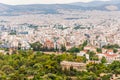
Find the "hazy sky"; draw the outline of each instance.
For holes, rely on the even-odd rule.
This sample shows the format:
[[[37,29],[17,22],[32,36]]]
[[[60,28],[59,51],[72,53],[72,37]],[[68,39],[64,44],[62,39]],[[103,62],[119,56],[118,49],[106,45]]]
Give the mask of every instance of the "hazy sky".
[[[48,4],[61,3],[65,3],[78,2],[85,2],[94,1],[92,0],[0,0],[0,3],[10,4],[14,5],[19,4]],[[107,1],[105,0],[100,0],[103,1]]]

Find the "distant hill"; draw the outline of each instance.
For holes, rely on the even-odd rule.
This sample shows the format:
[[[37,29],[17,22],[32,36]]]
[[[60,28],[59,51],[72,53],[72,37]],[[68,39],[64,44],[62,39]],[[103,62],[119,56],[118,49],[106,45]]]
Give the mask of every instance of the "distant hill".
[[[0,12],[5,11],[10,9],[10,6],[5,4],[0,4]]]
[[[115,5],[120,3],[120,0],[113,0],[107,1],[103,1],[97,0],[99,1],[92,1],[87,3],[83,2],[78,2],[72,3],[69,5],[74,5],[86,7],[97,7],[105,5]]]
[[[97,10],[105,10],[109,11],[120,10],[120,0],[115,0],[103,1],[97,0],[99,1],[92,1],[87,3],[81,2],[77,2],[69,4],[72,5],[85,7],[88,7],[88,9]],[[111,9],[110,10],[110,8],[111,8]]]
[[[79,10],[84,10],[85,8],[81,6],[72,5],[66,4],[38,4],[24,5],[17,5],[13,6],[13,5],[0,4],[0,15],[12,15],[27,14],[58,14],[59,12],[57,11],[61,9],[64,10],[72,10],[70,9]]]
[[[0,15],[6,15],[10,16],[14,15],[29,14],[59,14],[59,10],[61,9],[62,10],[94,10],[109,11],[117,11],[115,10],[119,11],[120,9],[120,0],[111,0],[109,1],[94,1],[86,3],[81,2],[66,4],[39,4],[23,5],[12,5],[0,4]]]

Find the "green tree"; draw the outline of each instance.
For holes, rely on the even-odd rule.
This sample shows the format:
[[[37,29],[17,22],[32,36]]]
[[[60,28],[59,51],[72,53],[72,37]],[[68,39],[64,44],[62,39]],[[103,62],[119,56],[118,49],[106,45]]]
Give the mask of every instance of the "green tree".
[[[34,51],[40,51],[42,47],[42,44],[39,42],[34,42],[36,43],[32,43],[31,46],[32,47]]]
[[[119,61],[115,61],[113,62],[108,66],[112,73],[118,74],[118,72],[120,68],[120,62]]]
[[[107,61],[105,57],[102,57],[101,62],[102,63],[106,63]]]
[[[76,53],[80,51],[79,48],[73,47],[67,51],[71,53]]]
[[[1,69],[2,71],[8,75],[14,73],[15,72],[13,67],[9,65],[4,65]]]
[[[88,42],[87,44],[87,40],[85,41],[84,41],[82,45],[83,47],[87,46]]]
[[[113,51],[115,53],[119,52],[118,51],[118,50],[114,48]]]
[[[86,53],[89,54],[89,58],[90,60],[94,60],[97,59],[96,53],[92,51],[90,51]]]
[[[61,51],[64,52],[66,51],[66,49],[65,45],[61,45]]]
[[[100,53],[102,53],[102,49],[101,48],[97,48],[97,52]]]

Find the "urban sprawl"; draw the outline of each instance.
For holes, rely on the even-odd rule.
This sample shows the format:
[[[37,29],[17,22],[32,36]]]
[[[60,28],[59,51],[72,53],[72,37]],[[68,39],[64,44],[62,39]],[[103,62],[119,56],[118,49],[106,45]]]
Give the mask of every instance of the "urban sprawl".
[[[106,11],[75,11],[71,10],[73,11],[61,11],[61,14],[40,14],[30,15],[10,16],[1,16],[0,19],[0,47],[2,48],[13,49],[17,49],[19,48],[23,50],[32,49],[31,44],[33,44],[37,42],[41,44],[43,48],[52,49],[59,49],[57,50],[61,51],[62,46],[65,46],[68,51],[70,48],[77,47],[84,43],[86,40],[88,44],[84,49],[80,55],[85,54],[86,50],[91,50],[96,51],[96,48],[102,48],[102,53],[96,54],[101,57],[102,56],[108,57],[108,60],[113,61],[111,59],[120,59],[115,57],[120,57],[120,55],[118,54],[114,54],[113,50],[103,48],[103,46],[109,45],[113,45],[115,44],[120,45],[120,22],[120,18],[119,16],[120,12],[118,11],[110,11],[112,12]],[[117,53],[119,53],[120,51],[119,49],[117,49]],[[7,52],[2,51],[0,52],[4,52],[5,55]]]
[[[68,11],[60,10],[61,14],[31,14],[27,15],[11,16],[0,16],[0,53],[7,54],[14,54],[15,49],[16,50],[32,50],[41,51],[47,54],[52,53],[56,55],[72,52],[73,53],[77,53],[77,56],[85,56],[87,62],[85,63],[79,63],[79,60],[74,62],[69,61],[63,61],[59,64],[61,65],[63,69],[67,67],[68,69],[71,66],[79,71],[83,70],[84,72],[86,65],[86,63],[92,62],[93,63],[101,63],[101,59],[103,63],[105,63],[110,64],[115,61],[120,61],[120,15],[119,17],[120,11],[76,11],[72,10]],[[102,60],[105,58],[106,60],[107,61]]]

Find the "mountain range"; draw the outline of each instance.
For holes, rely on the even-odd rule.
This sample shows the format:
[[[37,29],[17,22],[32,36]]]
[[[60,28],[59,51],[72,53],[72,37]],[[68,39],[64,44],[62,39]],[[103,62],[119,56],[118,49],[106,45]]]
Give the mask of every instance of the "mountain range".
[[[0,13],[1,17],[3,15],[11,16],[9,15],[14,15],[29,14],[60,14],[59,10],[85,10],[83,11],[88,10],[94,10],[109,11],[120,11],[120,0],[111,0],[109,1],[94,1],[86,3],[80,2],[65,4],[38,4],[22,5],[14,5],[0,4]]]

